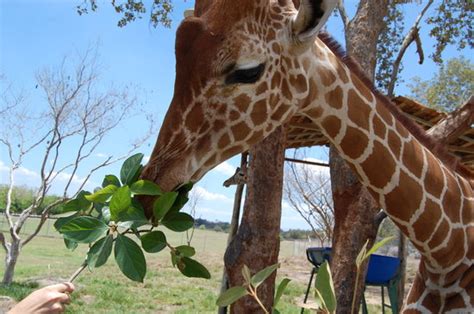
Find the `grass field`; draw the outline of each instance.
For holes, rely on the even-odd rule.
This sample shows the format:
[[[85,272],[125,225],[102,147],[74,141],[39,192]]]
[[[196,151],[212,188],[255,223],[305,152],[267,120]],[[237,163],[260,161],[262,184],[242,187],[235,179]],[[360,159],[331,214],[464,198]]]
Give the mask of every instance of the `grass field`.
[[[75,282],[77,289],[73,296],[73,302],[68,308],[67,313],[216,313],[215,303],[220,285],[223,267],[223,258],[228,234],[204,230],[196,230],[192,243],[198,252],[196,258],[210,270],[212,276],[210,280],[185,278],[171,265],[169,254],[166,250],[157,254],[147,256],[147,275],[143,284],[132,282],[122,275],[112,258],[103,267],[90,271],[86,270]],[[65,280],[81,265],[87,249],[85,245],[80,246],[73,253],[64,247],[62,238],[40,236],[34,240],[22,250],[15,274],[15,284],[7,288],[0,286],[0,295],[6,295],[18,300],[24,297],[37,287],[37,282],[44,284]],[[302,302],[311,267],[302,254],[294,256],[295,248],[293,242],[283,241],[281,247],[279,276],[277,281],[281,280],[282,276],[289,277],[292,281],[279,307],[282,313],[300,313],[296,303]],[[184,244],[186,240],[185,234],[167,232],[169,242],[174,245]],[[42,234],[55,235],[54,231],[45,229]],[[380,311],[373,306],[371,312],[376,313]],[[2,274],[4,265],[0,263],[0,274]],[[0,257],[3,261],[3,250]]]

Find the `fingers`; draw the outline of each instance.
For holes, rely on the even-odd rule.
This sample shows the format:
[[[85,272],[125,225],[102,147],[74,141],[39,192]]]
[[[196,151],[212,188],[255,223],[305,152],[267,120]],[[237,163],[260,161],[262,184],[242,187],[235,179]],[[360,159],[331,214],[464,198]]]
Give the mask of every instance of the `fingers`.
[[[69,293],[74,291],[75,289],[74,285],[73,284],[69,282],[64,282],[66,283],[63,283],[52,285],[48,287],[51,291],[52,290],[60,292],[67,292]]]
[[[46,312],[47,313],[63,313],[65,309],[65,305],[61,303],[57,302],[51,304]]]
[[[70,303],[70,295],[66,293],[59,293],[52,299],[54,302],[58,302],[68,304]]]
[[[69,294],[75,290],[73,283],[63,283],[49,286],[39,289],[32,293],[16,305],[10,312],[13,313],[62,313],[65,309],[65,305],[70,303],[71,301]]]

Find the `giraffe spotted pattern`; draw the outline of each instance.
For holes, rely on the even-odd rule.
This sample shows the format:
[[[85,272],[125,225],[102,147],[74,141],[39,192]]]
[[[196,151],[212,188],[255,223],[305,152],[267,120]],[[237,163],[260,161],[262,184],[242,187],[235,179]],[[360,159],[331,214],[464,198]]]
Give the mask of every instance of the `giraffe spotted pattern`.
[[[359,178],[390,217],[421,253],[420,267],[403,309],[404,313],[428,313],[437,312],[460,313],[474,311],[474,217],[473,178],[464,176],[455,171],[419,141],[410,128],[339,54],[325,37],[317,38],[317,34],[336,1],[317,1],[319,13],[315,16],[314,1],[302,1],[301,9],[297,12],[291,0],[242,0],[237,6],[230,0],[197,0],[195,16],[186,18],[177,31],[176,52],[177,58],[175,92],[149,163],[145,168],[143,177],[157,182],[165,189],[171,189],[185,181],[197,181],[209,170],[230,157],[247,150],[290,119],[295,113],[306,116],[322,131],[356,172]],[[317,25],[307,23],[316,19]]]

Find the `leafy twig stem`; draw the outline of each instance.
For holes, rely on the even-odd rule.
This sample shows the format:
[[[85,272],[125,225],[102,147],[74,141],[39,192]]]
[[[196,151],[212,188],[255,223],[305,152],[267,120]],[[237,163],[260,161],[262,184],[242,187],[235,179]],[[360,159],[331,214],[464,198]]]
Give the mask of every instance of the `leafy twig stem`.
[[[262,309],[263,309],[264,313],[269,314],[269,313],[265,307],[261,302],[261,301],[258,296],[256,290],[256,288],[253,288],[252,285],[249,285],[248,288],[248,290],[250,294],[256,301]]]
[[[81,266],[81,267],[76,270],[71,276],[68,281],[72,283],[80,274],[87,266],[87,261],[85,260]]]

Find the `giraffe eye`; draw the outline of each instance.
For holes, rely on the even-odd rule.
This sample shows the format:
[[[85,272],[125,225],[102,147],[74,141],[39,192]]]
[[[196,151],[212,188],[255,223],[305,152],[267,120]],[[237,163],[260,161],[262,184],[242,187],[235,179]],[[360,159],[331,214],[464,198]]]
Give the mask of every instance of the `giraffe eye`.
[[[239,69],[232,72],[226,77],[225,82],[228,85],[241,83],[242,84],[249,84],[254,83],[259,80],[262,75],[265,68],[265,64],[263,63],[255,67],[247,69]]]

